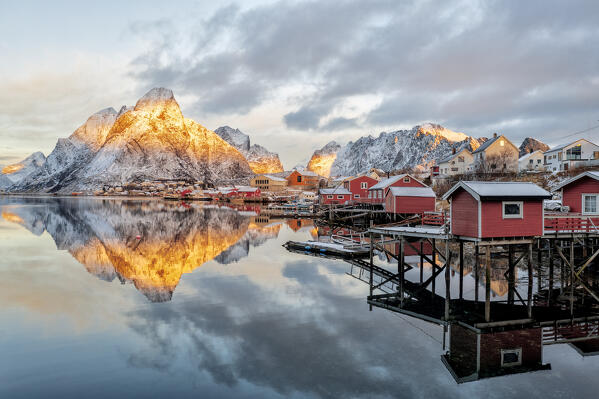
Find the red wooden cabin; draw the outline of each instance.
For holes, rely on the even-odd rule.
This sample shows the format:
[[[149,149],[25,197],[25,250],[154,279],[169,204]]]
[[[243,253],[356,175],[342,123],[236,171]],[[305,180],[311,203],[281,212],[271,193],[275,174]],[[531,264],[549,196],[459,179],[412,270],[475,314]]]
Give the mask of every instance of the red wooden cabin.
[[[247,187],[243,186],[245,187],[238,187],[237,191],[238,195],[238,197],[245,198],[260,198],[261,194],[261,192],[260,188],[256,187]]]
[[[339,186],[340,187],[333,188],[319,189],[319,204],[325,205],[332,204],[345,204],[351,201],[352,195],[350,191],[343,187]]]
[[[306,171],[300,171],[294,170],[287,178],[288,186],[292,186],[311,187],[315,188],[319,186],[320,176],[314,172],[305,170]]]
[[[580,174],[564,182],[557,187],[556,191],[561,191],[562,197],[562,205],[569,207],[571,213],[578,213],[584,216],[597,216],[592,218],[594,222],[596,218],[599,222],[599,171],[593,171]]]
[[[358,202],[368,202],[368,189],[379,182],[375,179],[364,175],[362,176],[354,177],[347,180],[343,182],[343,187],[352,193],[352,197],[353,201]]]
[[[393,176],[386,179],[382,180],[373,186],[369,188],[368,193],[368,202],[373,203],[384,203],[386,191],[391,187],[427,187],[425,184],[416,179],[412,176],[408,174],[400,174],[402,175]]]
[[[544,229],[543,199],[551,199],[551,194],[533,183],[525,182],[468,182],[462,181],[454,185],[442,198],[450,201],[451,233],[464,238],[479,239],[502,237],[530,237],[543,235]]]
[[[417,214],[425,212],[431,212],[435,211],[436,196],[433,190],[429,187],[391,187],[386,191],[384,208],[386,212],[396,214]]]

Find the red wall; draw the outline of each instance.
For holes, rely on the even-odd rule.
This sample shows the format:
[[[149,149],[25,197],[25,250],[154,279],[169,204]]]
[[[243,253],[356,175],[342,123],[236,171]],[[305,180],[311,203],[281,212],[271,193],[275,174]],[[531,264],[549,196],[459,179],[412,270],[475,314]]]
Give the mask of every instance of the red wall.
[[[539,236],[543,234],[543,204],[542,200],[524,200],[523,219],[502,219],[502,201],[483,201],[481,212],[482,237],[503,237],[526,236]]]
[[[570,212],[577,213],[582,213],[582,194],[588,194],[599,193],[599,181],[586,176],[564,187],[563,188],[563,192],[562,205],[570,207]]]
[[[501,350],[522,348],[522,367],[533,367],[541,364],[542,357],[541,328],[531,328],[529,329],[517,330],[482,334],[480,345],[481,349],[480,356],[480,370],[481,374],[489,373],[493,374],[497,370],[501,368]]]
[[[328,194],[319,194],[320,198],[319,199],[319,203],[322,204],[328,205],[329,204],[343,204],[351,199],[351,196],[348,194],[333,194],[332,193],[333,197],[332,199],[327,198]],[[342,195],[344,199],[339,199],[337,195]]]
[[[426,212],[431,212],[435,211],[435,198],[431,197],[409,197],[401,196],[395,197],[389,193],[386,197],[385,210],[389,213],[399,213],[412,214]]]
[[[408,176],[410,181],[405,183],[402,178],[397,181],[389,186],[390,187],[427,187],[425,184],[420,182],[412,177]],[[376,203],[384,203],[385,201],[386,192],[388,191],[388,186],[384,190],[382,189],[377,191],[382,191],[382,198],[377,198],[371,199],[371,202]],[[375,195],[374,191],[372,194]],[[373,190],[376,191],[378,190]],[[366,196],[367,198],[367,193]]]
[[[369,202],[368,195],[368,188],[369,188],[378,183],[378,181],[368,176],[361,176],[352,180],[344,182],[344,187],[351,191],[353,200],[359,202]],[[361,183],[367,182],[367,189],[361,189]],[[359,194],[361,198],[355,198],[354,195]]]
[[[451,228],[452,234],[468,237],[478,237],[478,201],[463,189],[459,189],[451,198]]]

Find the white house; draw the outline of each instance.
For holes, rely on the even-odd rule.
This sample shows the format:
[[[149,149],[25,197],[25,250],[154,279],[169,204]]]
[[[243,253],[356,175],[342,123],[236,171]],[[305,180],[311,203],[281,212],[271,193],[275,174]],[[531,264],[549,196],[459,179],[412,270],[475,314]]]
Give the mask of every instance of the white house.
[[[463,149],[458,152],[453,151],[451,155],[443,159],[438,162],[439,168],[439,174],[444,175],[452,175],[463,174],[470,171],[473,163],[473,157],[471,153],[468,149]]]
[[[472,152],[474,158],[473,169],[480,167],[487,171],[494,172],[505,172],[507,171],[516,172],[518,168],[519,149],[509,140],[505,136],[494,133],[493,137],[482,144],[479,148]]]
[[[599,146],[585,139],[580,139],[573,142],[555,147],[545,152],[544,157],[544,163],[547,171],[566,171],[572,168],[572,167],[590,165],[599,165]]]
[[[545,170],[544,159],[544,153],[540,150],[528,153],[519,158],[518,163],[518,172],[529,171],[541,171]]]

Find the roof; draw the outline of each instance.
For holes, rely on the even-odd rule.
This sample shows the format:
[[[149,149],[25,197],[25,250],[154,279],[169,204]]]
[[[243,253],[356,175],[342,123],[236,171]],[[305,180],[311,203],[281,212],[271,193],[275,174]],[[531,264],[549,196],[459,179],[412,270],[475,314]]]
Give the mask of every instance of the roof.
[[[553,195],[536,184],[529,182],[492,182],[470,181],[460,181],[449,190],[443,197],[444,200],[448,199],[456,191],[460,188],[462,188],[478,200],[483,199],[506,198],[514,198],[512,199],[525,198],[551,199]]]
[[[369,188],[369,190],[377,189],[381,189],[385,188],[401,179],[406,176],[409,176],[406,174],[400,174],[402,175],[398,175],[387,178],[380,181],[376,184]]]
[[[545,152],[547,153],[552,152],[564,149],[566,147],[580,141],[584,141],[594,144],[589,141],[585,139],[577,139],[577,140],[560,145],[550,149]]]
[[[469,150],[465,148],[459,151],[454,154],[453,153],[446,157],[438,161],[438,165],[442,164],[440,163],[445,163],[450,161],[458,156],[463,152],[466,151],[470,153],[470,151],[467,151]]]
[[[543,153],[543,151],[539,150],[537,150],[530,153],[528,153],[519,158],[519,161],[523,161],[527,159],[534,154],[540,152],[542,155]]]
[[[262,177],[267,178],[276,181],[286,181],[286,178],[280,177],[269,175],[263,175],[259,177]]]
[[[351,195],[352,193],[348,190],[343,187],[339,186],[340,187],[332,188],[324,188],[319,190],[319,194],[328,194]]]
[[[393,196],[416,197],[431,197],[436,198],[434,191],[429,187],[390,187],[387,196],[390,192]]]
[[[306,170],[302,171],[298,171],[296,170],[300,175],[305,176],[310,176],[317,177],[320,176],[316,173],[311,171]]]
[[[240,192],[254,192],[259,190],[259,188],[255,187],[241,186],[243,187],[239,187],[236,189]]]
[[[473,154],[481,152],[486,150],[487,148],[501,137],[503,136],[499,135],[496,137],[494,137],[490,139],[485,142],[474,151],[471,153]]]
[[[353,178],[351,177],[353,176],[337,176],[332,179],[332,181],[343,181],[349,179]]]
[[[584,177],[588,177],[597,180],[599,180],[599,171],[588,171],[566,180],[556,187],[553,191],[556,191],[571,183],[572,183]]]

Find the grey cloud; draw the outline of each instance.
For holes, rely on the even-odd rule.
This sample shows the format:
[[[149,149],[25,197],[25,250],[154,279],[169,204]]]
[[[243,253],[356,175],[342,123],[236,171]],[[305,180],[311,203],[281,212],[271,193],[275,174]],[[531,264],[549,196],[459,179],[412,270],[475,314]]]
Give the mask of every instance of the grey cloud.
[[[315,106],[306,106],[301,108],[297,111],[284,115],[284,119],[285,123],[288,127],[295,128],[299,130],[309,130],[318,128],[320,120],[328,111],[328,107],[324,105],[319,105]]]
[[[349,128],[354,128],[359,126],[357,118],[350,118],[338,117],[332,119],[325,124],[320,129],[324,131],[330,131],[341,130]]]

